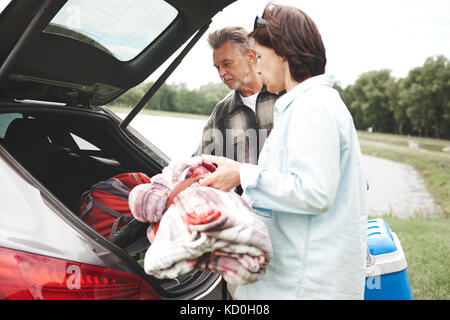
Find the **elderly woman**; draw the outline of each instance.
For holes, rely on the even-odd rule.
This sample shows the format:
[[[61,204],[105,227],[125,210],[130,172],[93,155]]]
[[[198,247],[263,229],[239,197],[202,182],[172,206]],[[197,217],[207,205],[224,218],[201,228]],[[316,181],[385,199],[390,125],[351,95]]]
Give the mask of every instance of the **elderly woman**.
[[[280,5],[268,5],[264,11],[262,18],[256,17],[254,29],[250,35],[255,40],[256,70],[262,77],[269,91],[273,92],[286,91],[276,102],[274,110],[274,127],[263,147],[257,165],[239,163],[222,157],[204,156],[206,160],[216,163],[219,168],[199,183],[228,191],[241,183],[250,206],[262,217],[268,227],[273,247],[274,255],[263,279],[253,284],[238,287],[235,293],[236,299],[364,299],[366,252],[366,229],[367,217],[365,199],[366,186],[362,171],[360,148],[352,117],[336,90],[332,88],[333,81],[325,72],[326,59],[324,45],[315,23],[301,9]]]

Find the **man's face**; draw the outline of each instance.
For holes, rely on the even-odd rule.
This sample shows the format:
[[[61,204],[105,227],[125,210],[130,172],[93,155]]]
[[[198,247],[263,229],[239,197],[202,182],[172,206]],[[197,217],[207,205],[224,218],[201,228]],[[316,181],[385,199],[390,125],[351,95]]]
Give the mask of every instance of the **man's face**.
[[[246,86],[250,79],[252,70],[249,66],[254,62],[250,54],[242,54],[240,50],[234,46],[232,41],[225,42],[221,47],[213,51],[213,62],[218,71],[220,78],[230,90],[238,90]]]

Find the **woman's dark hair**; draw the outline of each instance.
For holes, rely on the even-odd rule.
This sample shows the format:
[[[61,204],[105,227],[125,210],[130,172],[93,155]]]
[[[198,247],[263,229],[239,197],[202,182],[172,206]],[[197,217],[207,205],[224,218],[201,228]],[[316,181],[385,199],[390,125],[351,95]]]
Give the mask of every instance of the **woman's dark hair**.
[[[326,60],[325,49],[321,36],[313,20],[301,10],[297,8],[289,6],[273,4],[269,4],[265,9],[262,17],[266,22],[265,26],[255,28],[249,35],[261,45],[273,49],[277,55],[287,58],[291,75],[296,81],[300,82],[309,77],[325,73]]]

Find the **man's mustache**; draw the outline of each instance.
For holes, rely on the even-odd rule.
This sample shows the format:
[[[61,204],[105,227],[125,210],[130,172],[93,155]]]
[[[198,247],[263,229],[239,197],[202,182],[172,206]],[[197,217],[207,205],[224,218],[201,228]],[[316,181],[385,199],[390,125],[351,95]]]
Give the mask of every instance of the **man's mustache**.
[[[234,78],[230,76],[222,76],[221,79],[225,84],[225,81],[230,80],[234,80]]]

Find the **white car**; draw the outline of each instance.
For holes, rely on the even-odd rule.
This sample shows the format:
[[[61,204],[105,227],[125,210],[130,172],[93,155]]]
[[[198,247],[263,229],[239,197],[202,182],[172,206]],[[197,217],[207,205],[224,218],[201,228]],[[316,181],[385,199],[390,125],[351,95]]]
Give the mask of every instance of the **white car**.
[[[75,213],[79,206],[81,194],[95,183],[123,172],[142,172],[150,176],[158,174],[170,159],[132,128],[128,124],[173,70],[185,54],[206,30],[212,17],[235,0],[66,0],[28,1],[0,1],[0,192],[2,207],[0,214],[0,299],[225,299],[221,275],[207,271],[194,272],[175,279],[160,280],[146,274],[138,261],[149,245],[145,232],[147,225],[139,222],[124,230],[112,241],[105,238],[80,220]],[[125,120],[120,119],[104,105],[143,81],[188,40],[186,47]]]

